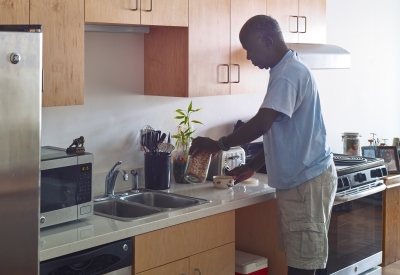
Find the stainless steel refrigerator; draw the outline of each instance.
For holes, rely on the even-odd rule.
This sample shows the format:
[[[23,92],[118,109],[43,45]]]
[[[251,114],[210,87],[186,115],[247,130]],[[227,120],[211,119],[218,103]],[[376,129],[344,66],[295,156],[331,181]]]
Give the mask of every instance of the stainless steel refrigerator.
[[[41,106],[42,80],[42,39],[41,26],[26,26],[18,25],[10,26],[0,25],[0,274],[39,274],[39,247],[40,173]]]

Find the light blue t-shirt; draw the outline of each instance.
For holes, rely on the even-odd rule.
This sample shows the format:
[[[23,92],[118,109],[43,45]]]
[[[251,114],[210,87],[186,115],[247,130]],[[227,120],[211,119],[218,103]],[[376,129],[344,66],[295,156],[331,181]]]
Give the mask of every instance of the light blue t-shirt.
[[[317,87],[311,71],[300,61],[295,52],[289,50],[277,65],[270,70],[270,76],[267,93],[260,108],[269,108],[281,112],[268,131],[263,137],[266,166],[268,174],[268,184],[272,187],[279,189],[289,189],[299,185],[304,182],[321,174],[331,165],[333,157],[330,149],[326,144],[326,131],[323,119]]]

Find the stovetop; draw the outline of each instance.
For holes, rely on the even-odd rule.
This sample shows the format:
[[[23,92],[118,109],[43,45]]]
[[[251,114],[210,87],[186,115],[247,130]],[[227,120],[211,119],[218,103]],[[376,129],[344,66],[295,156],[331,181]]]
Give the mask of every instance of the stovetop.
[[[377,158],[371,158],[339,154],[334,154],[334,161],[337,171],[338,180],[337,181],[337,192],[336,196],[341,196],[346,195],[350,192],[354,192],[356,193],[370,190],[377,186],[382,184],[380,180],[381,179],[389,174],[388,173],[385,165],[383,159]]]
[[[361,171],[366,170],[384,165],[383,159],[379,158],[369,158],[365,157],[348,155],[340,154],[333,154],[334,161],[337,171],[337,175],[340,176]]]

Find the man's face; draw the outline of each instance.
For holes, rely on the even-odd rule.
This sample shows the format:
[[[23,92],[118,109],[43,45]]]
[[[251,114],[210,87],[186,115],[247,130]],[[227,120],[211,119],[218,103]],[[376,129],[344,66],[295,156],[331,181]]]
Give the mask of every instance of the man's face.
[[[261,69],[268,69],[271,67],[270,62],[270,49],[268,49],[267,45],[259,37],[248,35],[244,36],[246,37],[241,38],[241,43],[243,47],[247,52],[247,59],[251,61],[253,65],[258,67]]]

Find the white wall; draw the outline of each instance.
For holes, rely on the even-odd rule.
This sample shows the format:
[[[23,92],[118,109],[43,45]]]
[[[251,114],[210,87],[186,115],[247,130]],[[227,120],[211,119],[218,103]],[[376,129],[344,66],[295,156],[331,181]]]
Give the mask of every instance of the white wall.
[[[85,149],[95,154],[95,173],[106,172],[118,159],[123,161],[122,167],[129,169],[143,165],[143,153],[140,149],[139,139],[141,127],[150,125],[165,132],[173,134],[178,123],[174,119],[174,110],[178,108],[186,108],[192,99],[195,108],[204,108],[192,117],[202,121],[205,126],[198,126],[197,135],[208,136],[215,139],[232,131],[234,123],[239,119],[245,120],[253,116],[259,107],[264,96],[264,91],[257,94],[195,98],[191,99],[179,98],[144,96],[143,55],[143,34],[85,33],[85,105],[81,106],[55,107],[43,108],[42,137],[42,145],[68,147],[74,138],[82,135],[86,138]],[[400,0],[327,0],[327,43],[342,46],[352,54],[352,68],[348,70],[325,70],[313,71],[318,84],[328,135],[328,142],[334,152],[342,153],[341,133],[346,132],[359,132],[362,136],[362,145],[366,145],[371,132],[377,133],[379,138],[387,138],[390,145],[393,138],[400,136],[400,112],[397,107],[400,102],[400,18],[398,14],[400,7]]]

